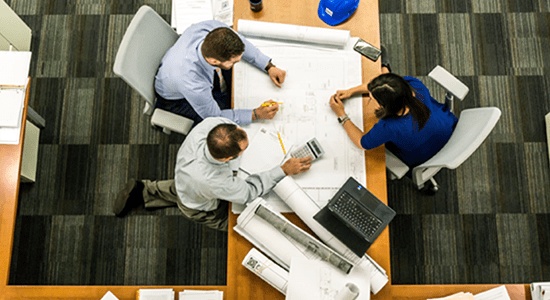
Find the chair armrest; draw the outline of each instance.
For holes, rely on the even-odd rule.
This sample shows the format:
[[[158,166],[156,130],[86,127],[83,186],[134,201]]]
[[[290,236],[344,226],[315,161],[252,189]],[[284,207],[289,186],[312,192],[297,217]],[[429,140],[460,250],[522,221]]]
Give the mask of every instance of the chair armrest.
[[[168,111],[156,108],[151,117],[151,124],[154,126],[158,126],[162,128],[164,132],[168,134],[172,131],[182,134],[187,135],[191,128],[193,124],[192,120]]]
[[[438,65],[427,75],[438,83],[442,87],[448,92],[452,94],[452,95],[460,100],[463,100],[469,92],[469,88],[448,71],[442,67]]]
[[[409,167],[392,153],[388,150],[386,149],[385,154],[386,152],[386,167],[387,169],[390,173],[390,177],[392,180],[395,179],[400,179],[409,171]]]

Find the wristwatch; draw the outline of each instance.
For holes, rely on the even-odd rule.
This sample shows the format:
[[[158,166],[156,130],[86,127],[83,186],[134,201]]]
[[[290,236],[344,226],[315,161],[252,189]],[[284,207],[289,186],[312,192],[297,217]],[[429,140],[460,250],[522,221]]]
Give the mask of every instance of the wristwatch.
[[[265,68],[266,73],[267,72],[267,70],[268,72],[271,67],[275,67],[275,66],[271,61],[271,59],[268,64]]]
[[[349,116],[346,114],[342,116],[340,116],[337,118],[339,123],[343,125],[345,122],[350,120]]]

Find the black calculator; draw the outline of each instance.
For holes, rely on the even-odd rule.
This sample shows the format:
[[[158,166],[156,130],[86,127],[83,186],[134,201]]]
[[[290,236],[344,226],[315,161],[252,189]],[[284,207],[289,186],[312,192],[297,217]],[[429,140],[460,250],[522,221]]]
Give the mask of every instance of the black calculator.
[[[307,142],[303,145],[294,150],[290,153],[291,157],[298,158],[307,157],[311,157],[313,161],[314,160],[318,158],[325,153],[324,152],[324,151],[316,138],[313,138]]]

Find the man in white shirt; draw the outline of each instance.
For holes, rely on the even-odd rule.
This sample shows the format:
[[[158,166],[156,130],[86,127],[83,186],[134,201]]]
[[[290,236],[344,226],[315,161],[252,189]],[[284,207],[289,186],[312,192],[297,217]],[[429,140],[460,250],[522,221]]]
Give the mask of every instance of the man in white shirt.
[[[133,208],[144,204],[147,209],[177,205],[184,215],[191,219],[204,225],[219,230],[227,230],[228,202],[233,202],[242,204],[253,200],[267,193],[281,180],[288,175],[298,174],[307,171],[311,165],[311,158],[290,158],[281,166],[277,166],[270,170],[250,175],[245,180],[235,176],[240,164],[240,157],[248,146],[248,140],[246,132],[232,121],[218,116],[217,118],[207,118],[193,129],[186,138],[178,152],[175,173],[175,180],[153,181],[147,180],[130,182],[118,196],[114,206],[114,211],[117,216],[121,217],[125,215]]]

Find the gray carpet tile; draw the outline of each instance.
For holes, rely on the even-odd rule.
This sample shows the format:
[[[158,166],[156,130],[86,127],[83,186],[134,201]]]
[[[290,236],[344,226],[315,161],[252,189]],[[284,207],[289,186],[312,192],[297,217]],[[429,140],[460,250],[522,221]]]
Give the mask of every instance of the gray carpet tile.
[[[500,276],[500,281],[507,283],[511,283],[521,281],[531,282],[539,280],[542,276],[541,271],[540,250],[537,238],[536,223],[536,219],[535,215],[521,214],[497,214],[496,218],[499,253],[499,260],[501,269]]]
[[[524,153],[526,169],[525,179],[527,183],[529,195],[529,212],[537,214],[550,214],[550,201],[548,201],[548,195],[550,195],[550,173],[547,168],[545,170],[544,166],[550,166],[550,163],[547,156],[548,148],[546,143],[524,143]]]

